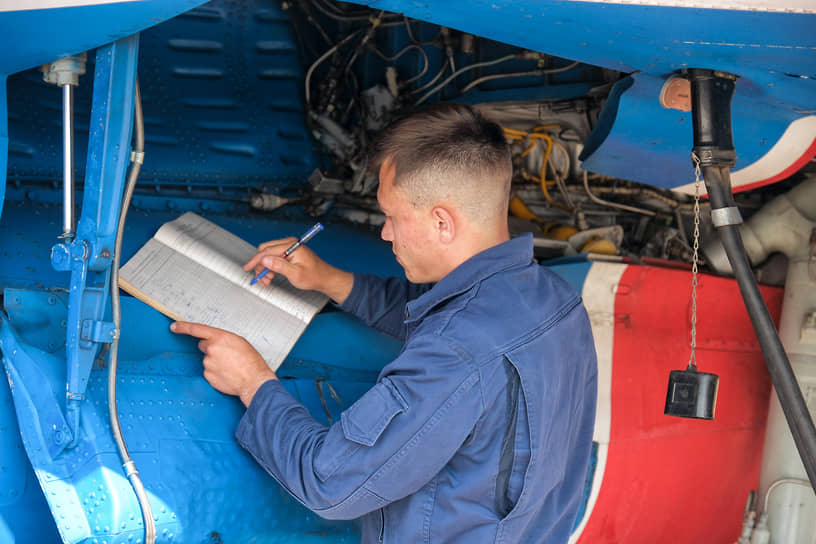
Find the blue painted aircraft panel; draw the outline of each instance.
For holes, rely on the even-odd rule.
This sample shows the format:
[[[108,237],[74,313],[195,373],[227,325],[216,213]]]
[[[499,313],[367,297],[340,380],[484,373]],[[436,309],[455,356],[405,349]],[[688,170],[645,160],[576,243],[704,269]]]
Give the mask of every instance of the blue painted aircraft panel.
[[[769,12],[673,7],[560,0],[428,0],[420,3],[407,0],[373,0],[358,3],[407,15],[506,43],[624,72],[640,71],[660,75],[691,67],[715,69],[739,75],[753,81],[770,100],[793,108],[813,110],[816,88],[816,14]]]
[[[42,421],[64,410],[65,364],[68,273],[53,270],[48,254],[60,231],[60,207],[42,203],[59,201],[59,92],[32,70],[14,76],[9,94],[11,146],[9,200],[0,219],[0,288],[4,289],[3,352],[9,374],[40,377],[35,388],[26,390],[27,380],[12,380],[13,389],[0,389],[0,540],[29,533],[45,543],[57,539],[53,517],[65,542],[138,542],[141,537],[139,510],[120,465],[107,417],[105,358],[100,357],[91,370],[81,410],[81,439],[76,447],[56,452],[44,437]],[[148,157],[142,180],[151,191],[137,195],[126,227],[123,263],[163,224],[190,207],[252,243],[302,232],[314,219],[301,212],[282,210],[272,216],[223,214],[243,207],[250,187],[289,188],[301,183],[319,161],[303,118],[302,77],[297,42],[284,12],[276,6],[220,0],[143,33],[140,57],[148,134]],[[635,154],[675,176],[689,171],[690,128],[686,115],[657,110],[654,95],[664,75],[689,64],[740,73],[734,118],[740,161],[762,154],[788,121],[804,115],[814,105],[814,16],[671,8],[655,8],[564,1],[431,1],[380,0],[371,4],[512,44],[617,70],[643,70],[621,94],[598,147],[598,171],[638,172]],[[353,523],[327,522],[305,510],[258,467],[231,436],[242,410],[239,401],[216,392],[203,380],[196,342],[169,333],[169,320],[135,299],[124,297],[118,405],[124,433],[152,500],[160,542],[353,542],[359,538]],[[321,422],[330,423],[374,381],[380,368],[399,351],[399,344],[330,307],[317,316],[278,371],[287,388]],[[0,60],[0,73],[10,73],[103,44],[199,3],[135,2],[0,15],[0,29],[20,50]],[[389,275],[401,273],[388,247],[372,232],[332,223],[310,245],[330,262],[346,269]],[[582,96],[592,85],[599,70],[584,65],[577,80],[561,75],[553,85],[519,89],[488,85],[462,98],[468,101]],[[554,267],[579,293],[590,266],[589,262]],[[78,110],[90,111],[89,74],[78,96]],[[78,133],[90,132],[90,117],[79,113]],[[764,108],[756,125],[746,122],[757,104]],[[23,444],[34,464],[42,491],[22,453]],[[78,139],[77,157],[85,157],[87,136]],[[88,200],[96,209],[110,204],[91,194]],[[513,49],[498,43],[490,54]],[[3,133],[0,129],[0,156],[5,160]],[[6,461],[19,470],[3,471]],[[46,38],[30,29],[45,29]]]
[[[118,392],[118,404],[123,430],[157,516],[160,542],[206,542],[214,533],[225,542],[287,542],[297,535],[298,541],[353,542],[359,540],[354,523],[328,522],[308,512],[290,497],[235,443],[232,434],[243,411],[238,400],[216,392],[202,379],[200,357],[194,340],[169,333],[170,320],[138,300],[124,297]],[[24,427],[23,434],[39,470],[44,491],[66,542],[127,542],[140,536],[140,518],[128,483],[122,473],[106,417],[106,369],[92,370],[82,412],[83,442],[54,459],[32,446],[38,440]],[[326,424],[372,385],[380,368],[398,352],[400,344],[340,312],[328,310],[317,316],[278,372],[290,392],[301,400],[318,420]],[[6,310],[15,329],[27,329],[26,342],[34,354],[52,353],[56,364],[64,348],[64,332],[49,325],[64,320],[65,307],[62,294],[37,291],[22,292],[6,290]],[[372,269],[365,256],[377,254],[384,258],[380,274],[399,270],[388,247],[372,234],[352,233],[348,227],[331,225],[314,242],[314,247],[342,267]],[[256,242],[290,233],[291,224],[262,218],[211,217],[214,221]],[[149,237],[164,217],[136,213],[129,219],[129,235]],[[1,230],[2,246],[26,247],[48,232],[44,227],[34,232],[19,233]],[[54,364],[42,368],[55,390],[64,380],[64,365]],[[32,209],[14,206],[1,223],[22,222]],[[43,282],[35,271],[27,278],[32,286]],[[6,412],[0,426],[16,422],[16,418]],[[51,220],[59,219],[59,209],[51,208]],[[2,350],[10,349],[6,330]],[[128,250],[131,254],[142,241],[134,241]],[[335,391],[341,403],[335,401],[329,387]],[[353,236],[355,245],[342,243]]]
[[[131,0],[129,1],[44,9],[38,4],[21,5],[17,11],[3,10],[0,14],[0,34],[4,44],[13,44],[13,54],[0,55],[0,74],[12,74],[41,65],[63,57],[81,53],[143,30],[203,3],[202,0]]]
[[[584,149],[582,167],[592,172],[667,188],[682,186],[694,182],[694,172],[690,154],[692,138],[692,113],[662,107],[656,98],[666,79],[639,72],[616,83],[620,91],[611,93],[608,113],[611,126],[605,126],[606,118],[601,121]],[[769,105],[758,107],[757,102],[748,98],[751,83],[745,80],[738,80],[736,93],[732,102],[733,138],[737,156],[735,171],[756,162],[776,144],[791,122],[802,116],[790,110]]]

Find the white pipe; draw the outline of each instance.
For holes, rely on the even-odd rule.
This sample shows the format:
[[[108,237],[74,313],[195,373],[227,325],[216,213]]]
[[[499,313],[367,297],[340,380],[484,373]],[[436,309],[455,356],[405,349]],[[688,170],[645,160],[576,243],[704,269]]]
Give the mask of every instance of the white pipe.
[[[753,265],[759,264],[773,252],[783,253],[790,259],[807,257],[811,233],[816,225],[816,176],[812,176],[787,193],[779,196],[764,206],[739,228],[743,239],[747,255]],[[702,247],[708,264],[719,273],[728,274],[732,272],[723,248],[718,239]]]
[[[760,263],[774,252],[784,253],[788,258],[788,269],[779,326],[779,335],[800,387],[809,401],[810,417],[814,417],[813,391],[816,392],[816,280],[816,262],[811,262],[811,237],[816,227],[816,176],[811,176],[787,193],[777,197],[752,216],[740,229],[749,259],[754,264]],[[792,486],[776,493],[770,501],[771,491],[783,483],[808,479],[776,394],[771,393],[770,403],[759,484],[760,495],[765,497],[765,506],[751,542],[757,544],[766,543],[768,537],[773,544],[813,544],[816,531],[816,497],[810,486]],[[709,264],[724,274],[731,269],[721,245],[717,242],[705,245],[704,252]]]

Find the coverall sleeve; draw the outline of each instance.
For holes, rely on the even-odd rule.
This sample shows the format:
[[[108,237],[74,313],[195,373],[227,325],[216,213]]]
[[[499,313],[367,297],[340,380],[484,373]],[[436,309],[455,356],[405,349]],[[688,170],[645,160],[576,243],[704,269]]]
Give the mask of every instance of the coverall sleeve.
[[[373,275],[355,273],[352,290],[346,300],[339,307],[343,310],[354,315],[370,326],[384,333],[401,340],[405,340],[405,308],[408,301],[412,300],[431,288],[432,284],[415,284],[403,279],[393,277],[385,279]]]
[[[387,367],[386,375],[341,415],[340,421],[328,428],[315,421],[303,406],[290,395],[278,380],[267,381],[257,392],[239,426],[236,436],[240,444],[299,501],[319,515],[332,519],[353,519],[417,491],[443,468],[467,438],[483,411],[479,372],[462,363],[461,354],[438,337],[425,337],[410,346]]]

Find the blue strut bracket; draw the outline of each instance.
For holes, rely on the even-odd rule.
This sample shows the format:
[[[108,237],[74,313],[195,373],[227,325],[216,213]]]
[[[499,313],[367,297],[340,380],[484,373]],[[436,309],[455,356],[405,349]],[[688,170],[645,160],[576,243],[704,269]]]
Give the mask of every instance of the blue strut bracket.
[[[35,463],[50,462],[73,440],[74,436],[63,415],[58,398],[55,393],[56,380],[53,371],[56,357],[48,353],[25,344],[13,328],[7,318],[0,311],[0,345],[7,378],[15,400],[14,404],[23,438]]]
[[[79,439],[80,411],[92,365],[102,343],[111,342],[116,334],[113,324],[105,319],[109,296],[112,257],[130,149],[139,38],[133,35],[97,49],[94,77],[93,98],[82,210],[74,240],[56,244],[52,249],[51,260],[54,270],[71,271],[66,338],[66,418],[72,433],[72,440],[66,447],[74,447]]]

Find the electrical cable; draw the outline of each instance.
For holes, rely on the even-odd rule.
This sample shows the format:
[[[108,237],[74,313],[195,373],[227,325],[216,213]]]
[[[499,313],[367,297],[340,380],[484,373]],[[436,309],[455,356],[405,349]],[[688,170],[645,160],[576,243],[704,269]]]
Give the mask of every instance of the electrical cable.
[[[504,127],[503,130],[507,138],[515,140],[522,140],[529,139],[533,140],[529,146],[520,154],[521,158],[527,156],[538,144],[537,140],[543,140],[547,144],[541,164],[540,173],[540,177],[536,177],[524,171],[521,172],[523,178],[535,181],[540,184],[541,189],[546,201],[552,206],[563,210],[571,214],[574,214],[574,207],[570,207],[559,203],[552,198],[547,187],[546,173],[546,169],[553,146],[552,138],[548,135],[541,132],[528,132],[512,128]],[[544,129],[549,127],[537,127],[536,130]],[[557,181],[552,182],[557,184]]]
[[[120,426],[116,402],[116,380],[121,319],[121,311],[119,295],[119,270],[121,247],[127,213],[143,159],[144,147],[144,121],[138,80],[135,85],[134,110],[134,144],[131,156],[132,163],[123,195],[116,234],[111,275],[111,307],[115,333],[110,349],[108,383],[108,409],[112,431],[124,469],[137,497],[143,519],[145,535],[144,544],[153,544],[155,540],[155,524],[147,493],[138,475],[138,471],[128,452]]]
[[[324,40],[329,46],[332,45],[332,41],[327,34],[320,23],[314,18],[311,12],[308,8],[308,2],[303,2],[300,6],[305,15],[308,22],[313,25]]]
[[[449,82],[465,72],[475,69],[494,65],[514,59],[519,58],[519,55],[515,54],[511,54],[490,61],[486,61],[465,66],[454,72],[439,84],[434,87],[419,99],[416,101],[415,105],[419,105],[426,101],[431,96],[446,86]]]
[[[409,94],[413,95],[418,93],[435,84],[438,80],[445,72],[449,63],[443,62],[440,67],[440,69],[434,77],[430,80],[424,84],[417,88],[410,91]]]
[[[562,179],[566,179],[569,175],[571,168],[571,158],[568,150],[562,143],[557,140],[553,140],[552,145],[557,148],[562,152],[564,160],[566,164],[562,172],[557,172],[555,166],[552,164],[550,164],[550,168],[552,169],[553,175]]]
[[[767,365],[768,370],[792,435],[812,487],[816,490],[816,429],[798,383],[752,271],[737,224],[715,225],[737,282]],[[735,207],[731,188],[729,168],[725,166],[704,166],[702,170],[712,210]]]
[[[323,62],[327,58],[337,51],[339,47],[345,44],[362,31],[362,28],[352,33],[329,49],[314,62],[307,71],[305,78],[305,100],[307,108],[311,109],[310,94],[310,81],[312,74],[317,66]]]
[[[349,12],[343,12],[328,2],[324,3],[320,0],[313,0],[312,4],[322,13],[326,16],[335,20],[343,22],[353,22],[366,21],[370,19],[370,12],[365,11]],[[402,14],[393,13],[389,13],[384,16],[387,17],[402,17]],[[402,25],[402,21],[397,22],[397,24]]]
[[[382,52],[373,44],[369,43],[367,47],[382,59],[388,62],[392,62],[398,59],[409,50],[415,49],[419,51],[424,59],[424,67],[418,74],[402,82],[400,86],[404,87],[419,79],[427,72],[429,65],[429,59],[427,54],[422,47],[415,44],[410,44],[394,55],[389,57]]]
[[[583,184],[586,192],[590,199],[594,202],[601,205],[638,213],[644,215],[653,217],[658,215],[653,211],[608,201],[603,200],[593,194],[589,187],[588,180],[588,175],[587,171],[583,171]]]
[[[557,174],[552,166],[551,167],[553,170],[553,174],[556,184],[564,199],[567,204],[572,210],[577,209],[572,199],[568,193],[566,186],[562,177]]]
[[[416,45],[434,45],[439,36],[433,40],[429,41],[421,41],[417,40],[413,34],[410,23],[409,18],[405,17],[404,20],[404,24],[406,28],[409,39]]]
[[[354,49],[349,59],[346,63],[343,70],[344,75],[349,73],[354,63],[367,45],[378,27],[381,26],[384,13],[382,10],[375,16],[373,16],[369,19],[371,24],[367,29],[361,41]]]
[[[323,4],[321,0],[313,0],[312,3],[318,10],[326,16],[338,21],[345,22],[363,21],[368,20],[368,13],[361,11],[357,12],[345,13],[340,12],[340,10],[335,8],[331,3]]]
[[[493,80],[517,77],[532,76],[541,76],[559,73],[567,71],[577,66],[580,62],[576,61],[568,65],[560,68],[550,69],[545,69],[521,72],[504,73],[487,75],[483,76],[472,81],[461,90],[462,95],[474,87],[484,82]]]
[[[683,204],[678,200],[663,194],[653,189],[644,187],[596,187],[592,190],[601,193],[608,193],[616,195],[642,196],[658,200],[675,210],[683,210],[687,211],[693,208],[693,204]],[[589,178],[600,178],[602,181],[607,176],[600,176],[596,174],[591,174]],[[701,207],[709,206],[709,202],[700,202]]]

